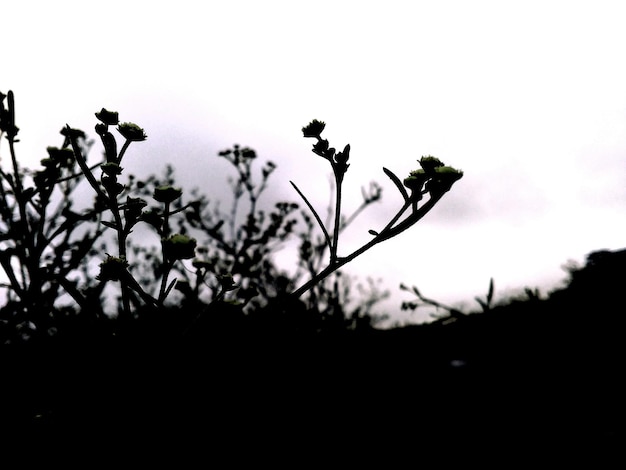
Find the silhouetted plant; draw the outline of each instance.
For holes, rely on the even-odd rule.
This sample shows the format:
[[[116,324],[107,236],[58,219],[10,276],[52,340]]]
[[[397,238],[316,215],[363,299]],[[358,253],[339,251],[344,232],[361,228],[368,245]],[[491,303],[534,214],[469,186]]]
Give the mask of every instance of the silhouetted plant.
[[[81,213],[73,210],[72,194],[84,176],[81,171],[77,171],[73,151],[67,147],[70,135],[64,131],[64,144],[60,147],[47,147],[48,157],[41,160],[43,169],[33,172],[21,168],[18,162],[15,146],[19,129],[15,124],[15,105],[13,92],[0,95],[0,132],[8,141],[11,166],[9,170],[0,167],[0,262],[8,280],[3,286],[5,302],[0,315],[4,332],[3,338],[8,341],[16,335],[21,336],[46,335],[53,333],[61,317],[71,315],[75,310],[65,308],[61,309],[55,303],[62,294],[69,294],[80,307],[88,307],[88,315],[99,315],[99,289],[93,285],[89,295],[81,294],[76,286],[80,279],[71,279],[70,275],[85,269],[86,257],[92,255],[95,244],[103,232],[101,225],[102,207],[98,205]],[[83,152],[91,146],[84,133],[76,131],[72,136],[76,148]]]
[[[468,314],[456,308],[430,298],[426,297],[420,292],[415,285],[410,288],[403,283],[399,286],[402,291],[412,292],[421,302],[411,301],[403,301],[401,305],[401,310],[408,310],[413,311],[423,305],[435,307],[438,311],[443,309],[444,313],[438,313],[430,314],[433,319],[448,319],[453,320],[460,316]],[[494,281],[491,277],[489,284],[488,290],[484,300],[479,297],[475,297],[476,302],[480,305],[483,313],[489,312],[493,306],[494,292]]]
[[[206,309],[212,303],[221,299],[248,311],[256,310],[279,292],[279,279],[287,276],[274,263],[272,256],[292,234],[297,220],[294,215],[299,206],[289,202],[276,202],[270,212],[259,207],[259,201],[275,168],[275,164],[269,161],[262,167],[258,181],[253,166],[257,156],[254,150],[236,145],[232,148],[219,152],[218,156],[229,162],[237,175],[231,181],[232,197],[226,209],[222,211],[223,195],[218,202],[211,200],[196,189],[191,191],[194,200],[184,218],[178,218],[177,232],[191,234],[197,240],[196,255],[189,268],[179,264],[175,289],[182,298],[183,303],[196,309]],[[151,283],[150,273],[159,268],[159,261],[152,247],[131,243],[133,252],[141,255],[135,265],[139,271],[146,274],[141,281],[147,288]],[[151,175],[146,182],[138,182],[139,191],[144,194],[154,185],[163,182],[160,178]],[[169,166],[164,179],[170,183],[174,171]]]
[[[330,163],[335,181],[335,198],[334,220],[332,230],[328,230],[316,210],[296,185],[290,182],[308,206],[323,233],[330,254],[327,266],[315,274],[305,283],[293,292],[294,297],[300,296],[331,274],[377,244],[399,235],[423,218],[463,175],[462,171],[446,166],[438,159],[432,156],[424,156],[419,161],[421,168],[412,172],[402,181],[390,170],[383,167],[385,173],[397,187],[404,201],[401,207],[382,230],[368,230],[373,239],[346,256],[338,256],[339,237],[342,226],[342,185],[344,176],[348,169],[351,148],[349,144],[345,146],[343,151],[337,152],[321,134],[325,128],[325,122],[314,120],[302,129],[304,137],[317,139],[312,151]],[[425,202],[421,202],[426,194],[430,195]],[[402,218],[408,210],[409,214]]]
[[[9,281],[4,286],[7,300],[1,315],[6,332],[30,330],[52,335],[60,318],[90,315],[94,320],[108,319],[112,313],[106,310],[105,286],[119,284],[119,303],[112,314],[121,320],[137,318],[141,312],[163,312],[177,304],[165,304],[174,292],[180,305],[193,311],[192,324],[213,306],[227,303],[245,315],[278,316],[280,321],[303,314],[303,325],[313,330],[352,328],[374,322],[373,305],[386,296],[369,285],[370,294],[349,314],[346,309],[353,285],[349,277],[341,275],[340,268],[376,244],[396,236],[419,221],[463,174],[431,156],[421,158],[421,169],[412,172],[403,182],[388,169],[382,168],[403,196],[403,205],[381,231],[370,230],[373,239],[347,256],[339,256],[339,234],[369,205],[380,200],[382,189],[374,182],[363,193],[363,202],[349,218],[342,214],[342,185],[350,156],[350,144],[337,153],[321,135],[326,124],[316,119],[302,129],[304,137],[317,139],[312,151],[330,162],[334,178],[334,209],[328,213],[333,222],[330,231],[295,183],[291,183],[307,205],[308,213],[292,202],[277,202],[269,212],[258,204],[276,164],[268,161],[255,176],[256,151],[237,145],[218,154],[235,168],[236,177],[231,180],[232,204],[226,213],[194,189],[188,202],[182,188],[176,185],[172,167],[167,167],[164,179],[151,176],[145,182],[124,173],[123,162],[131,146],[147,140],[145,130],[133,122],[121,122],[117,113],[103,108],[95,114],[99,122],[94,126],[103,148],[102,158],[93,164],[87,161],[92,143],[83,131],[66,125],[61,131],[64,141],[60,148],[48,147],[49,157],[41,161],[43,169],[32,173],[19,167],[15,149],[16,135],[14,95],[0,95],[0,129],[8,141],[12,167],[9,173],[1,169],[0,210],[2,229],[0,263]],[[298,258],[294,260],[296,274],[290,275],[276,266],[271,255],[294,235],[300,238]],[[85,180],[94,192],[93,207],[74,212],[73,190]],[[145,243],[146,237],[134,237],[135,232],[147,230],[156,235],[157,244]],[[315,225],[308,214],[312,215],[322,232],[322,239],[313,236]],[[62,305],[58,299],[69,295],[74,303]],[[98,276],[91,276],[94,260],[98,260]],[[300,218],[305,224],[304,230],[293,230]],[[304,274],[310,278],[297,288],[295,284]],[[300,298],[309,292],[306,305]],[[9,342],[12,332],[3,336]],[[323,261],[328,250],[328,262]]]
[[[369,322],[375,323],[384,320],[384,315],[374,313],[371,308],[389,295],[388,291],[380,292],[372,280],[368,279],[368,286],[365,290],[360,284],[356,286],[361,288],[361,299],[355,309],[350,312],[345,311],[350,301],[350,295],[352,279],[337,270],[307,290],[306,301],[309,307],[316,310],[321,321],[330,324],[345,324],[354,325]],[[301,282],[302,278],[313,278],[324,266],[328,245],[325,238],[316,231],[317,226],[312,217],[310,211],[302,211],[301,216],[304,223],[304,230],[297,233],[299,238],[298,257],[298,268],[293,276],[293,283]],[[369,189],[362,188],[362,202],[347,218],[342,216],[339,227],[339,233],[343,232],[368,206],[381,200],[382,194],[382,188],[375,182],[370,182]],[[333,217],[333,209],[329,207],[326,219],[328,224]]]
[[[245,310],[248,314],[267,317],[279,315],[278,310],[284,309],[282,322],[294,324],[285,317],[298,315],[297,311],[306,308],[306,322],[313,330],[354,328],[358,325],[373,324],[383,318],[374,313],[372,307],[389,294],[377,290],[373,282],[369,282],[366,288],[357,283],[363,297],[355,300],[348,295],[353,286],[350,278],[337,272],[335,277],[319,283],[311,291],[305,307],[303,302],[290,300],[290,293],[299,278],[313,271],[322,261],[325,244],[315,240],[311,219],[305,212],[297,213],[298,205],[292,202],[278,201],[269,212],[259,207],[261,197],[276,166],[268,161],[257,173],[252,166],[257,160],[254,150],[236,145],[231,149],[223,150],[217,155],[229,162],[236,176],[229,179],[232,192],[229,199],[223,195],[218,201],[210,200],[195,189],[191,191],[195,199],[194,210],[186,212],[186,218],[178,219],[180,233],[192,232],[198,241],[197,256],[193,263],[193,269],[180,269],[175,289],[182,294],[184,304],[206,309],[219,291],[219,276],[231,276],[237,287],[228,292],[227,301]],[[159,265],[154,248],[131,243],[131,249],[135,254],[135,273],[145,273],[138,278],[145,290],[152,283],[151,274]],[[289,273],[277,266],[272,257],[293,236],[297,237],[299,245],[298,255],[294,262],[298,268],[295,273]],[[135,183],[140,193],[147,195],[150,187],[164,183],[173,184],[173,169],[168,167],[163,177],[150,176],[146,181]],[[380,188],[372,182],[369,193],[364,191],[364,201],[348,220],[342,222],[343,229],[367,206],[380,198]],[[295,230],[303,221],[305,226],[304,230]],[[357,304],[349,311],[348,304]]]

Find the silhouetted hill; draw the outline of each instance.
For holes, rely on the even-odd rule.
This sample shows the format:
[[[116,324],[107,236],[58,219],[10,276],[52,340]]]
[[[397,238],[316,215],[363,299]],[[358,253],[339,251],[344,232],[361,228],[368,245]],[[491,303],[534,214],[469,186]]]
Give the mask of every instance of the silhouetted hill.
[[[320,334],[252,328],[222,328],[193,341],[122,344],[84,343],[29,350],[26,345],[5,350],[3,422],[14,429],[52,430],[67,427],[89,429],[113,426],[120,432],[195,428],[233,436],[266,436],[271,422],[273,436],[284,444],[323,433],[325,441],[350,437],[361,443],[373,438],[403,442],[426,438],[532,442],[568,439],[572,442],[621,442],[624,437],[624,316],[626,312],[622,290],[626,284],[626,250],[593,252],[584,267],[573,271],[567,286],[551,293],[546,299],[512,300],[483,313],[472,313],[431,323],[384,330],[371,329]]]

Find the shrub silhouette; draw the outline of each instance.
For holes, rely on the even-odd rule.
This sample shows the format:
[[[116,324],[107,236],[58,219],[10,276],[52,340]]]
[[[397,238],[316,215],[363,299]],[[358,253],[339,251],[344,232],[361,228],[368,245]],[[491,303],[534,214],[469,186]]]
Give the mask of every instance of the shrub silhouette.
[[[120,121],[118,113],[103,108],[95,114],[98,122],[94,127],[104,153],[97,163],[88,163],[88,153],[94,142],[88,140],[85,132],[66,125],[61,131],[64,141],[60,147],[48,147],[49,157],[41,161],[43,169],[34,172],[20,167],[16,155],[15,99],[12,92],[2,96],[2,131],[9,143],[12,172],[2,171],[2,198],[3,246],[0,261],[9,282],[4,285],[7,301],[3,309],[3,342],[57,338],[67,333],[88,337],[90,324],[94,334],[122,336],[158,331],[172,338],[191,332],[202,317],[205,325],[218,320],[238,329],[243,318],[261,327],[315,331],[371,325],[375,320],[371,313],[372,298],[349,314],[345,304],[350,288],[339,269],[375,245],[408,229],[426,214],[463,174],[430,156],[420,159],[421,169],[411,173],[403,182],[388,169],[384,169],[404,198],[404,204],[381,231],[370,230],[372,240],[346,257],[338,254],[339,235],[353,218],[342,214],[342,181],[349,166],[350,146],[337,153],[321,135],[326,124],[316,119],[302,129],[304,138],[315,138],[313,152],[329,162],[335,178],[335,204],[332,229],[327,229],[313,206],[295,184],[291,183],[308,207],[309,215],[293,202],[277,202],[269,212],[258,205],[276,164],[267,162],[256,175],[254,165],[258,157],[253,149],[236,145],[218,154],[234,168],[232,207],[225,213],[196,191],[191,192],[192,199],[175,183],[174,169],[168,166],[162,179],[153,175],[144,181],[124,172],[123,163],[129,152],[148,138],[143,128],[134,123]],[[294,262],[299,271],[292,278],[276,266],[271,253],[294,234],[298,221],[306,227],[296,235],[300,240],[299,258]],[[94,192],[93,208],[74,212],[73,190],[84,180]],[[146,246],[134,232],[146,229],[153,232],[160,243]],[[380,198],[381,189],[374,184],[356,213]],[[324,236],[321,243],[315,242],[313,216]],[[110,286],[118,290],[116,306],[110,307]],[[95,279],[90,271],[96,259],[100,269]],[[73,302],[60,305],[60,298],[69,296]],[[303,275],[310,277],[301,286],[295,287]],[[323,261],[327,249],[330,260]]]

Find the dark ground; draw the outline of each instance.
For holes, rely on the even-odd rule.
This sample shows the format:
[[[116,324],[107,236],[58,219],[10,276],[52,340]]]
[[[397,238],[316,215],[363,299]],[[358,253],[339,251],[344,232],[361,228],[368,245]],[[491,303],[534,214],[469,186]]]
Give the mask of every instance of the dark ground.
[[[214,453],[237,441],[245,449],[281,454],[284,448],[301,455],[321,455],[333,449],[362,457],[385,450],[394,453],[442,443],[450,450],[465,444],[493,456],[494,449],[509,449],[508,456],[528,456],[547,448],[572,456],[588,451],[601,452],[626,448],[624,396],[624,314],[624,250],[588,263],[562,291],[555,292],[547,299],[512,302],[491,311],[438,322],[383,331],[377,330],[319,335],[289,335],[267,332],[218,331],[192,343],[145,343],[121,346],[85,342],[45,348],[9,347],[3,354],[2,426],[7,434],[27,440],[42,436],[93,437],[92,442],[158,442],[161,450],[179,439]]]

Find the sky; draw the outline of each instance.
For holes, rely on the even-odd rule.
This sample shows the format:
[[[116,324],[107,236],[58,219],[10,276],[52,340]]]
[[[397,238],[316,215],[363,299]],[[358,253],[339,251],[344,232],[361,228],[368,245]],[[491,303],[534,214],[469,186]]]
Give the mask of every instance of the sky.
[[[25,166],[37,166],[47,146],[61,144],[59,131],[66,123],[93,133],[94,113],[102,108],[119,111],[121,120],[135,122],[145,129],[149,140],[132,148],[125,161],[126,171],[148,176],[171,162],[183,187],[196,187],[214,197],[225,192],[225,167],[214,155],[236,143],[254,148],[262,160],[273,160],[278,166],[267,200],[300,200],[288,181],[294,181],[321,212],[328,205],[330,166],[310,151],[312,140],[303,138],[301,128],[315,118],[327,123],[324,135],[338,149],[351,144],[350,166],[344,186],[346,214],[360,204],[362,187],[376,180],[383,188],[383,200],[361,216],[340,241],[340,254],[348,254],[368,239],[367,229],[381,229],[403,201],[381,168],[386,167],[402,178],[416,168],[421,155],[434,155],[465,175],[424,219],[402,235],[377,246],[352,262],[345,272],[381,280],[393,297],[383,305],[395,324],[424,321],[430,311],[399,312],[400,302],[414,298],[398,289],[399,284],[415,285],[427,296],[448,304],[478,308],[473,297],[485,295],[491,277],[500,298],[530,287],[545,293],[564,284],[566,262],[583,263],[587,253],[600,249],[620,249],[626,245],[626,30],[623,26],[626,10],[622,1],[506,1],[292,0],[166,1],[110,0],[106,2],[24,0],[0,6],[0,91],[14,90],[20,131],[19,157]],[[289,264],[288,251],[278,258]]]

